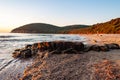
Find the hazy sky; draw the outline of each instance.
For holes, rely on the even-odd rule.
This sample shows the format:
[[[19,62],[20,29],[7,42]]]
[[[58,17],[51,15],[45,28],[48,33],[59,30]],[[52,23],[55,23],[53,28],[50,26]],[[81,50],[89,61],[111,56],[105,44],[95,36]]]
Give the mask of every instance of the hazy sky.
[[[0,0],[0,32],[8,32],[12,29],[16,27],[22,26],[22,25],[30,23],[36,23],[36,22],[53,24],[55,25],[62,26],[74,24],[95,24],[95,23],[107,21],[113,19],[111,18],[115,18],[120,17],[120,0]]]

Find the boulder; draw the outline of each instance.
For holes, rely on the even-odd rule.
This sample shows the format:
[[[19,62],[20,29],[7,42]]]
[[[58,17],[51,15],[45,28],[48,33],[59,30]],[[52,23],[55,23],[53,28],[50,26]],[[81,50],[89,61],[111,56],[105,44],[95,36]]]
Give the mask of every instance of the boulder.
[[[40,43],[34,43],[31,48],[33,49],[37,49],[38,48],[38,44]]]
[[[32,45],[28,44],[30,45],[26,45],[25,48],[27,49],[31,49]]]
[[[16,51],[12,53],[12,57],[17,58],[21,57],[21,53],[18,51]]]
[[[105,46],[106,46],[110,49],[120,49],[119,45],[115,43],[110,43],[112,44],[105,44]]]
[[[73,49],[75,49],[77,51],[84,51],[84,44],[81,42],[76,42],[72,44],[74,45]]]
[[[39,50],[37,49],[31,49],[31,53],[33,57],[35,55],[37,54]]]
[[[105,52],[110,50],[109,49],[107,46],[106,46],[100,46],[100,50]]]
[[[13,57],[16,58],[28,58],[32,56],[32,52],[31,49],[22,49],[18,51],[15,50],[12,54]]]
[[[89,45],[85,45],[84,48],[83,52],[87,52],[91,50],[91,46]]]
[[[99,52],[100,50],[100,46],[96,45],[92,45],[90,49],[94,51],[95,51]]]
[[[31,49],[25,49],[20,51],[21,55],[21,58],[28,58],[32,56]]]

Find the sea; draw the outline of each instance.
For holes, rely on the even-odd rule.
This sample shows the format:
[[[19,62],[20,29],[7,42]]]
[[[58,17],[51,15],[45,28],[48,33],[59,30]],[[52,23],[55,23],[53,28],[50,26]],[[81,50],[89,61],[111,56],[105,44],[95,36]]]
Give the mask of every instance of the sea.
[[[7,80],[7,78],[4,76],[7,76],[8,77],[8,80],[9,80],[9,77],[19,75],[18,74],[14,72],[16,71],[20,73],[20,72],[22,73],[25,67],[29,65],[32,61],[28,60],[30,61],[21,61],[18,59],[14,59],[12,56],[12,54],[16,48],[17,49],[24,47],[26,45],[35,43],[40,42],[58,41],[65,41],[80,42],[86,43],[86,39],[87,40],[85,37],[81,36],[78,34],[79,35],[69,34],[33,34],[17,33],[0,33],[0,78],[1,78],[0,80]],[[22,76],[21,74],[18,76]],[[16,77],[15,79],[17,79]]]

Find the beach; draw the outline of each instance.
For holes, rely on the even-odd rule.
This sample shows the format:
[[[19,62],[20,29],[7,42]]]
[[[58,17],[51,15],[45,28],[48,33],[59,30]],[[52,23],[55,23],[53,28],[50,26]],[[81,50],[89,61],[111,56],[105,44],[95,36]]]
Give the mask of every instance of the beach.
[[[29,58],[28,60],[16,59],[12,61],[9,65],[5,66],[5,68],[1,69],[1,75],[0,75],[2,80],[10,80],[8,79],[15,80],[46,80],[44,79],[51,80],[106,80],[119,80],[120,78],[119,73],[120,75],[120,67],[119,69],[120,63],[120,49],[110,49],[110,50],[106,52],[102,51],[93,51],[93,50],[85,52],[78,51],[77,53],[72,52],[74,53],[65,52],[57,54],[53,54],[54,52],[54,48],[53,51],[49,51],[41,52],[41,51],[36,54],[38,55],[33,57],[35,58]],[[78,36],[82,36],[83,39],[78,39],[78,37],[71,36],[77,41],[73,41],[73,43],[79,42],[81,40],[80,43],[81,42],[85,45],[102,45],[106,44],[113,43],[119,44],[120,40],[119,34],[101,34],[99,35],[95,34],[91,34],[87,35],[85,34],[81,34]],[[63,39],[65,38],[67,42],[68,37],[62,36],[60,36],[62,40]],[[107,74],[108,75],[104,76],[103,75]],[[101,77],[102,74],[103,77]],[[22,46],[23,47],[26,45]],[[46,37],[48,37],[47,35]],[[45,35],[44,36],[45,38]],[[72,41],[72,38],[71,39]],[[101,65],[103,66],[100,66]],[[102,67],[104,68],[101,68]],[[112,72],[113,71],[115,72]]]
[[[37,80],[45,80],[43,79],[52,80],[119,80],[120,78],[120,49],[116,49],[112,50],[111,48],[111,50],[106,52],[102,51],[92,51],[81,53],[75,54],[77,53],[70,54],[72,53],[67,53],[67,52],[63,54],[49,54],[52,52],[45,52],[43,57],[39,56],[36,58],[34,63],[29,67],[25,69],[24,76],[20,79],[22,80],[26,80],[30,79]],[[114,35],[108,34],[104,34],[96,35],[98,34],[89,35],[85,35],[83,34],[79,36],[83,36],[87,38],[89,40],[85,43],[92,45],[100,45],[112,43],[116,43],[119,44],[120,40],[120,38],[118,34]],[[40,55],[42,54],[40,53],[39,53]]]
[[[90,44],[97,44],[101,45],[109,43],[115,43],[120,44],[120,35],[118,34],[80,34],[80,36],[83,36],[87,38],[87,43]]]

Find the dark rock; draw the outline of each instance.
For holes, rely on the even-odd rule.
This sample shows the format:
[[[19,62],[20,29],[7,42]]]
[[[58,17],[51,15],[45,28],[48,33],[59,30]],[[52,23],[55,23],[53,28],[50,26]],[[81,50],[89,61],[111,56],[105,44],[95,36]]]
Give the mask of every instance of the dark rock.
[[[39,50],[37,49],[31,49],[31,53],[33,57],[35,55],[37,54]]]
[[[106,51],[104,52],[109,51],[109,48],[106,46],[100,46],[100,50],[102,51]]]
[[[96,45],[92,45],[90,49],[94,51],[98,51],[99,53],[100,49],[100,46]]]
[[[39,44],[39,50],[42,51],[48,50],[49,46],[48,42],[43,42]]]
[[[91,46],[89,45],[85,45],[84,48],[83,52],[87,52],[91,50]]]
[[[21,49],[21,50],[13,52],[12,55],[14,58],[28,58],[32,56],[31,49]]]
[[[52,54],[61,54],[61,51],[59,50],[55,50],[50,52]]]
[[[74,46],[73,48],[78,51],[84,51],[84,44],[81,42],[76,42],[75,41]]]
[[[40,43],[34,43],[31,48],[33,49],[37,49],[38,48],[38,44]]]
[[[31,49],[32,45],[28,44],[30,45],[26,45],[25,47],[27,50],[27,48]]]
[[[25,49],[20,51],[21,55],[21,58],[28,58],[32,56],[31,49]]]
[[[14,51],[20,51],[22,49],[17,49]]]
[[[59,50],[65,50],[67,46],[65,43],[66,42],[58,42],[57,47]]]
[[[32,49],[39,49],[41,51],[46,51],[44,50],[52,51],[57,49],[61,50],[65,50],[71,48],[72,48],[78,51],[83,51],[84,49],[84,44],[80,42],[70,42],[58,41],[55,41],[51,42],[46,42],[36,43],[32,45]]]
[[[77,54],[77,51],[71,48],[68,49],[64,50],[63,49],[62,53],[73,54]]]
[[[62,43],[64,44],[64,51],[66,49],[73,48],[74,44],[73,46],[73,42],[66,42]]]
[[[110,49],[120,49],[119,45],[115,43],[110,43],[112,44],[105,44],[105,46],[106,46]]]
[[[21,57],[21,53],[18,51],[16,51],[12,53],[12,57],[17,58]]]

